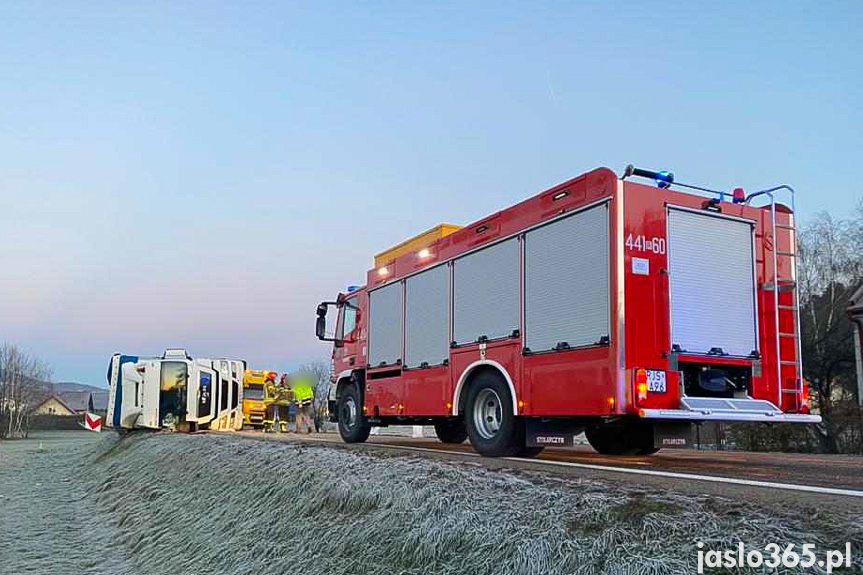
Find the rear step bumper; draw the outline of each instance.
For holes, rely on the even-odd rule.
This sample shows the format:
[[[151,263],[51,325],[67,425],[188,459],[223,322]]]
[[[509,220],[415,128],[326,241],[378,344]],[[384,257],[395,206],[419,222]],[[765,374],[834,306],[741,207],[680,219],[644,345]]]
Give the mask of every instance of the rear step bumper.
[[[778,412],[722,411],[703,410],[665,409],[639,409],[639,416],[644,419],[667,420],[714,421],[724,421],[788,423],[820,423],[822,418],[818,415],[795,414]]]
[[[686,397],[680,398],[680,409],[639,409],[640,418],[651,419],[704,421],[779,422],[806,423],[821,423],[821,417],[817,415],[785,413],[770,401],[748,397],[742,398],[718,398]]]

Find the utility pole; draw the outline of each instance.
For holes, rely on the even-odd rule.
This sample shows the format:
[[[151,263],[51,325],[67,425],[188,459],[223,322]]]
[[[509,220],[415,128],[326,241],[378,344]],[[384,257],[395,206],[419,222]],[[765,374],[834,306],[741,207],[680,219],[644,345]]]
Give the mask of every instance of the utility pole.
[[[861,336],[861,332],[863,332],[863,327],[858,320],[854,334],[856,357],[857,387],[857,401],[859,406],[863,406],[863,336]]]
[[[861,285],[855,293],[851,297],[846,311],[850,320],[854,323],[854,343],[856,359],[857,387],[857,401],[859,406],[863,406],[863,285]]]

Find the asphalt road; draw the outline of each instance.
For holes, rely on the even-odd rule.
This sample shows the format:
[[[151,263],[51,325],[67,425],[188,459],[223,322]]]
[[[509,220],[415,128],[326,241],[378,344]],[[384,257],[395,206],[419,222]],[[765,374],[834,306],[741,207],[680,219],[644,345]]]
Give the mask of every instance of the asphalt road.
[[[863,458],[854,456],[832,456],[800,454],[701,451],[677,449],[667,449],[651,456],[605,456],[597,453],[587,446],[577,446],[573,448],[547,448],[537,459],[544,461],[574,462],[595,465],[657,470],[735,478],[758,481],[792,483],[863,491]],[[460,451],[472,451],[468,443],[452,446],[428,439],[418,440],[378,437],[372,441],[396,445],[416,446],[434,449],[456,449]]]
[[[410,454],[430,458],[469,462],[490,468],[540,471],[554,475],[570,477],[584,477],[616,482],[625,482],[648,489],[671,489],[692,494],[744,497],[748,502],[771,504],[812,505],[814,509],[826,506],[863,514],[863,457],[856,456],[702,451],[673,449],[665,449],[652,456],[609,457],[598,454],[585,445],[572,448],[548,448],[536,459],[512,458],[497,459],[478,456],[467,442],[458,445],[444,444],[434,439],[390,436],[373,436],[364,444],[345,445],[336,434],[265,434],[258,432],[238,432],[241,436],[261,440],[270,440],[330,445],[334,447],[384,454]]]

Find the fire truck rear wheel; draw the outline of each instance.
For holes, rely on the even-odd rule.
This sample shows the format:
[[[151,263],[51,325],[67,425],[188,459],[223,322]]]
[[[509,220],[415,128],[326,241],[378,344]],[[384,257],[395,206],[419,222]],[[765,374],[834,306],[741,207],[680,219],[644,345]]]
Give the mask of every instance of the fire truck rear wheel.
[[[468,436],[464,421],[459,419],[448,419],[440,421],[434,423],[435,432],[439,440],[444,443],[455,444],[463,443]]]
[[[604,425],[598,425],[589,427],[585,431],[586,437],[592,448],[601,454],[606,455],[628,455],[635,454],[638,448],[627,441],[626,429],[620,426]]]
[[[544,449],[544,447],[523,447],[517,454],[518,457],[531,458],[535,457],[541,453]]]
[[[652,455],[660,450],[654,446],[654,428],[652,424],[641,422],[630,422],[626,426],[625,431],[628,444],[633,448],[632,454],[644,456]]]
[[[352,385],[344,389],[338,399],[337,403],[338,425],[339,433],[345,443],[360,443],[364,442],[368,439],[371,429],[367,419],[362,415],[361,408],[361,402],[356,387]]]
[[[473,381],[468,391],[464,413],[467,431],[473,448],[482,455],[494,457],[511,456],[517,455],[524,447],[524,423],[516,418],[513,411],[512,400],[508,387],[503,378],[491,372],[481,372]]]

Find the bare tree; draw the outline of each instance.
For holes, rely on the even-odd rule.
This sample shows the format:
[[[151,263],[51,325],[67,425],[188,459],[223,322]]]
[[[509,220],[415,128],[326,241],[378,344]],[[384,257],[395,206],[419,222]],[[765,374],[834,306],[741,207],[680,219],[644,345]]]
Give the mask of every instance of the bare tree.
[[[47,390],[46,383],[50,377],[50,368],[46,363],[5,342],[0,348],[0,439],[4,439],[26,437],[29,431],[30,415],[36,399]]]
[[[804,375],[810,382],[823,422],[817,429],[817,437],[823,450],[832,453],[848,449],[839,442],[850,426],[859,428],[859,410],[854,418],[847,413],[852,402],[855,363],[852,325],[844,314],[849,297],[863,279],[863,201],[856,210],[856,217],[846,220],[838,220],[823,211],[801,228],[799,240],[800,265],[799,272],[802,346]]]

